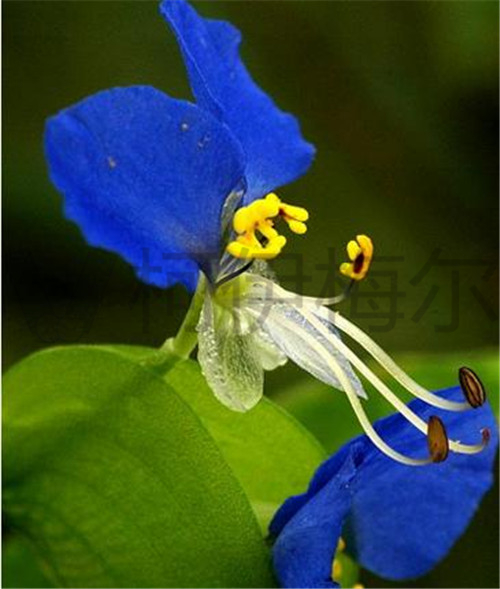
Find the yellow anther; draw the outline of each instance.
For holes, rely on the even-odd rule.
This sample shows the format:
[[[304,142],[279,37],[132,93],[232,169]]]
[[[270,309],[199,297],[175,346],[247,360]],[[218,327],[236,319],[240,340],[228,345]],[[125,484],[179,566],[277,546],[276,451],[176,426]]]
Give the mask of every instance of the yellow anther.
[[[341,264],[340,271],[343,275],[347,276],[353,280],[360,281],[366,276],[370,267],[373,256],[374,247],[371,239],[365,235],[357,235],[356,240],[351,240],[347,245],[347,252],[348,256],[351,261]]]
[[[259,199],[255,202],[261,209],[267,213],[267,216],[271,216],[273,217],[277,215],[279,211],[282,204],[278,196],[274,193],[270,193],[263,199]]]
[[[280,207],[280,211],[283,216],[303,222],[307,221],[309,217],[308,211],[304,208],[283,203],[281,203]]]
[[[251,217],[251,212],[246,206],[237,210],[233,218],[233,227],[235,231],[239,234],[243,234],[253,223]]]
[[[308,212],[302,208],[282,203],[277,195],[270,192],[265,198],[256,200],[249,205],[241,208],[235,214],[233,220],[233,229],[237,235],[236,239],[227,245],[227,252],[235,257],[245,259],[271,259],[279,255],[286,242],[286,238],[278,233],[274,226],[274,219],[280,216],[285,220],[293,232],[299,234],[304,234],[307,229],[305,222],[308,218]],[[257,230],[263,238],[262,244],[256,234]]]
[[[263,247],[260,243],[256,246],[236,241],[231,242],[227,247],[228,253],[237,258],[246,259],[264,259],[262,260],[272,259],[278,256],[286,243],[286,238],[279,235],[272,239]]]
[[[364,585],[360,583],[357,583],[353,585],[353,589],[365,589],[365,586]]]
[[[308,211],[304,208],[285,204],[286,203],[281,203],[280,208],[280,214],[287,223],[292,232],[299,234],[303,234],[307,231],[307,227],[305,224],[309,217]]]
[[[331,576],[334,581],[340,581],[340,578],[342,574],[342,565],[339,559],[334,559],[332,566]]]
[[[285,217],[285,221],[286,220],[291,231],[297,234],[303,234],[307,231],[307,227],[305,223],[293,219],[289,220]]]
[[[345,549],[345,542],[340,536],[337,544],[335,556],[332,563],[331,576],[332,580],[336,582],[340,582],[342,574],[343,568],[342,563],[340,558],[337,558],[339,554],[341,554]]]
[[[258,228],[260,232],[266,239],[270,240],[274,239],[279,236],[278,232],[274,228],[272,220],[267,220],[260,223]]]
[[[355,260],[358,255],[362,252],[361,248],[357,242],[357,241],[352,240],[348,242],[347,247],[347,251],[348,255],[351,260]]]

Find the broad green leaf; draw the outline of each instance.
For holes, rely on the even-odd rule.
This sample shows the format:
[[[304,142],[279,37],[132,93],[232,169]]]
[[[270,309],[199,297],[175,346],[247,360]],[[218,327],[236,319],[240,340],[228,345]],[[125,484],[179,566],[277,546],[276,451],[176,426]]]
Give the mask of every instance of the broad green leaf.
[[[305,377],[294,385],[279,393],[275,399],[311,431],[329,452],[333,452],[349,439],[363,432],[344,394],[313,379]],[[393,356],[399,365],[417,381],[431,390],[437,390],[458,384],[457,368],[464,365],[472,367],[480,376],[488,393],[488,397],[494,409],[498,411],[499,388],[498,355],[497,350],[487,349],[441,354],[406,353]],[[373,420],[394,411],[391,407],[371,386],[365,386],[369,399],[365,406]],[[407,401],[413,398],[389,378],[387,382]],[[368,362],[371,368],[378,374],[387,379],[387,375],[373,362]]]
[[[132,360],[109,350],[87,347],[73,347],[46,351],[27,358],[8,372],[4,382],[3,436],[4,450],[4,509],[8,525],[31,539],[38,555],[44,559],[55,585],[71,587],[264,587],[273,585],[267,550],[245,494],[210,435],[193,411],[165,380]],[[187,373],[183,386],[193,386]]]
[[[237,413],[226,408],[217,401],[202,376],[198,364],[192,361],[178,362],[165,377],[167,381],[191,406],[201,419],[218,444],[227,461],[245,490],[262,524],[266,527],[275,510],[288,496],[305,491],[315,470],[326,457],[323,449],[307,430],[277,405],[265,398],[248,413]],[[196,385],[188,388],[183,385],[187,378]]]
[[[363,432],[344,393],[306,376],[299,380],[293,385],[281,391],[275,396],[275,400],[307,428],[321,443],[328,453],[334,453],[343,443]],[[366,391],[371,399],[363,405],[379,408],[378,402],[372,400],[371,390],[365,386]]]
[[[16,534],[11,537],[3,538],[2,555],[2,588],[9,588],[32,587],[41,588],[49,588],[53,586],[43,573],[40,564],[37,560],[26,540]]]
[[[164,378],[195,411],[213,437],[247,494],[262,526],[265,531],[274,512],[288,496],[304,492],[314,471],[325,457],[324,450],[304,427],[277,405],[264,397],[255,408],[246,413],[239,413],[230,410],[217,401],[202,375],[198,364],[193,361],[183,361],[175,364]],[[115,349],[139,359],[151,354],[153,350],[123,346]]]

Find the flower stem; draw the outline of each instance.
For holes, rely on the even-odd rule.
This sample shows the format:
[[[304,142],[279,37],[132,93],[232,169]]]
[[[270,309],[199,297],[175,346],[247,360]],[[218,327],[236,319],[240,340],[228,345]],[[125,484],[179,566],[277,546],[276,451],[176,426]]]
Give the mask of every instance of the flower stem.
[[[197,337],[196,328],[203,303],[206,287],[206,281],[204,275],[200,273],[200,277],[197,288],[192,298],[190,306],[178,332],[175,337],[167,339],[160,349],[160,351],[169,353],[183,359],[187,359],[197,344]]]

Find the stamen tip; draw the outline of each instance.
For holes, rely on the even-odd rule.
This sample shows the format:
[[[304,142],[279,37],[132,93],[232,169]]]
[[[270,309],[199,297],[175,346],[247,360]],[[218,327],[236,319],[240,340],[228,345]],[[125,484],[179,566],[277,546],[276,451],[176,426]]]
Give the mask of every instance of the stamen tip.
[[[470,406],[475,409],[481,407],[486,401],[486,391],[481,381],[475,372],[469,368],[464,366],[459,369],[459,380],[462,391]]]
[[[364,279],[367,274],[370,267],[373,255],[373,244],[370,238],[364,235],[358,235],[355,240],[349,241],[347,245],[347,251],[350,262],[343,263],[340,268],[340,272],[345,275],[356,281],[360,281]]]
[[[449,442],[445,427],[440,418],[436,416],[430,416],[428,423],[428,431],[427,435],[429,452],[432,460],[435,463],[443,462],[448,457],[449,451]]]
[[[481,431],[482,439],[484,447],[485,446],[490,442],[491,438],[491,432],[489,428],[483,428]]]

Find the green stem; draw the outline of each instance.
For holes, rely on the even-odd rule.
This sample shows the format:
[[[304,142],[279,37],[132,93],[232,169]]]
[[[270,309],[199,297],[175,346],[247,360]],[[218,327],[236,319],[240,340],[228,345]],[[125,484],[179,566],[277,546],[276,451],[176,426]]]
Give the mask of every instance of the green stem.
[[[196,329],[204,299],[206,287],[206,278],[201,273],[197,288],[192,298],[190,306],[178,332],[175,337],[167,339],[160,349],[161,352],[167,352],[176,356],[182,359],[187,359],[197,344],[197,336]]]

